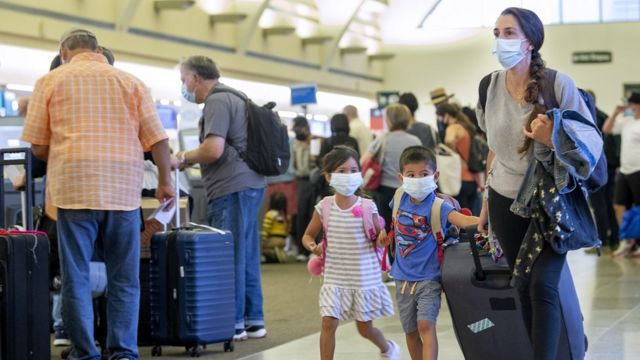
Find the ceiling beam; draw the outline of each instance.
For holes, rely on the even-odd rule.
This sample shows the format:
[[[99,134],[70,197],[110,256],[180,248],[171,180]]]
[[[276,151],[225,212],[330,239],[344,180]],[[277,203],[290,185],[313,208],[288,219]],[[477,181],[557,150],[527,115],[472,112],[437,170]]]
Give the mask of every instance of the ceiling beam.
[[[244,28],[245,30],[241,37],[238,48],[238,52],[241,56],[245,54],[251,42],[251,41],[258,32],[259,28],[259,22],[263,14],[270,4],[272,0],[264,0],[259,6],[256,10],[252,11],[249,16],[249,20]]]
[[[418,26],[418,28],[422,28],[427,20],[434,12],[442,1],[443,0],[436,0],[419,23]]]
[[[331,63],[338,52],[340,41],[347,31],[366,1],[367,0],[360,0],[359,4],[355,9],[350,15],[347,21],[343,25],[337,35],[332,42],[329,47],[328,53],[323,62],[322,67],[325,72],[330,67]]]
[[[118,2],[119,4],[119,12],[118,17],[115,23],[115,27],[116,31],[123,32],[127,32],[133,18],[139,7],[141,0],[122,0]]]

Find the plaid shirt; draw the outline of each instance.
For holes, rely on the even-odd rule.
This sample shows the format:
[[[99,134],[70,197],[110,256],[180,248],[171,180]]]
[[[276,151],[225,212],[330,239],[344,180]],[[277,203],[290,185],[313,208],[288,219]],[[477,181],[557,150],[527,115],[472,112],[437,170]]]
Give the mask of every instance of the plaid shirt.
[[[30,101],[22,139],[33,144],[49,146],[48,171],[48,190],[52,205],[62,209],[131,210],[139,207],[143,182],[143,151],[148,151],[151,146],[167,137],[158,117],[151,97],[145,85],[133,76],[110,66],[102,54],[86,52],[74,56],[69,64],[62,66],[39,79]]]

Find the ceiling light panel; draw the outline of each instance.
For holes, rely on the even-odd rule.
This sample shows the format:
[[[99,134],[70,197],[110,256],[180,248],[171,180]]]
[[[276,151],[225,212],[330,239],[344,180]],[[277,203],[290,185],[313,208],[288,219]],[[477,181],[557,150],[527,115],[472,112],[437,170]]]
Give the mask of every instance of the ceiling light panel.
[[[360,4],[360,0],[317,0],[316,2],[318,9],[320,24],[333,27],[337,27],[344,26],[345,23],[350,20],[353,14]]]
[[[274,9],[265,9],[259,21],[259,26],[262,28],[268,28],[276,26],[287,25],[291,25],[292,23],[290,16],[273,10]]]
[[[232,4],[232,0],[197,0],[197,4],[205,13],[210,14],[217,14],[222,13],[228,11]]]
[[[362,12],[366,12],[376,14],[380,14],[387,10],[388,6],[388,1],[378,0],[367,0],[363,5],[361,9]]]

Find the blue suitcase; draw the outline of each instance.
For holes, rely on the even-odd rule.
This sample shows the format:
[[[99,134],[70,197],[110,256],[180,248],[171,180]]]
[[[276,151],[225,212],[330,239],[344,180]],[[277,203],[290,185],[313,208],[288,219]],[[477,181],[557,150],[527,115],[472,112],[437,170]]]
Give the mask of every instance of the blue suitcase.
[[[192,357],[199,356],[206,344],[224,343],[224,351],[233,351],[233,337],[235,333],[235,294],[234,249],[233,238],[230,232],[198,225],[188,228],[179,226],[179,219],[177,219],[178,228],[172,230],[155,234],[151,240],[151,256],[149,273],[150,291],[151,336],[156,346],[152,349],[152,356],[161,356],[162,352],[161,345],[184,346],[190,352]]]

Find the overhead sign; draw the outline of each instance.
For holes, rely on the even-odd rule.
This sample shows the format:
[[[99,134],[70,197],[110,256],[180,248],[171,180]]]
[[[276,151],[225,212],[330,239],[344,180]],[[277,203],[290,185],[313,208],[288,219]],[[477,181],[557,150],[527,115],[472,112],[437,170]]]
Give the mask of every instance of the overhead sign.
[[[572,57],[573,63],[577,64],[598,63],[608,63],[612,62],[612,53],[609,51],[589,51],[585,52],[573,52]]]
[[[399,102],[400,92],[396,91],[382,91],[377,93],[377,99],[378,107],[382,109],[391,104]]]
[[[303,84],[299,85],[291,85],[291,106],[299,105],[316,104],[317,102],[316,96],[317,90],[317,86],[314,84]]]

